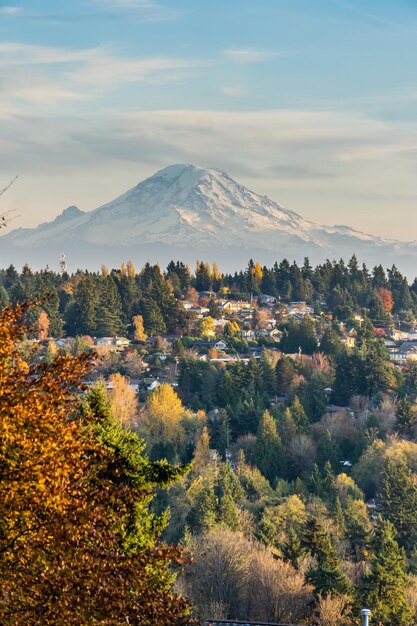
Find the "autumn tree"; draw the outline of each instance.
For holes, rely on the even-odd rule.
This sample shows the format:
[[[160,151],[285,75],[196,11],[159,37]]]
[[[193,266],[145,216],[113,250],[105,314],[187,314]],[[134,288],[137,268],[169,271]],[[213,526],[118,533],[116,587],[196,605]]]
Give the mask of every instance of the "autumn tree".
[[[215,324],[214,319],[210,316],[206,316],[208,317],[203,318],[200,324],[200,335],[203,337],[214,337],[215,333]]]
[[[392,310],[394,305],[394,300],[392,294],[392,292],[387,289],[383,287],[380,287],[377,291],[378,294],[380,298],[387,313],[391,313]]]
[[[41,310],[41,311],[38,318],[37,324],[38,338],[39,340],[43,340],[47,338],[48,336],[48,332],[50,324],[50,322],[47,313],[43,310]]]
[[[143,316],[141,315],[137,315],[133,317],[134,336],[134,340],[142,342],[142,341],[146,341],[147,337],[147,336],[144,329],[144,323]]]
[[[146,432],[148,441],[152,444],[169,440],[177,442],[181,441],[184,437],[184,430],[181,424],[181,420],[184,414],[185,410],[180,399],[177,394],[171,386],[167,384],[162,384],[153,391],[146,401],[145,407],[140,419],[140,427]]]
[[[110,376],[109,381],[111,386],[109,392],[109,398],[111,410],[114,416],[123,427],[128,428],[133,428],[137,426],[138,414],[138,401],[136,392],[130,385],[127,379],[119,373],[115,373]]]
[[[85,401],[81,412],[76,412],[80,382],[90,367],[89,357],[57,356],[50,365],[37,363],[29,366],[22,357],[18,347],[26,330],[20,323],[27,307],[19,306],[14,309],[4,308],[0,316],[0,621],[3,626],[66,626],[70,624],[141,624],[169,626],[188,622],[186,602],[172,594],[171,562],[179,560],[179,553],[158,541],[165,519],[154,517],[148,510],[155,489],[168,483],[183,472],[162,462],[151,464],[143,455],[143,442],[134,435],[124,431],[94,390]]]

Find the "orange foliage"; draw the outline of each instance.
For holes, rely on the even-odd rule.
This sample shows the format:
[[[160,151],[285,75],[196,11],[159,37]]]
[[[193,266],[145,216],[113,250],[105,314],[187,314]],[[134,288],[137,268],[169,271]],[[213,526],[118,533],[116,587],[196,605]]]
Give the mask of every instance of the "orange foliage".
[[[19,355],[19,344],[26,330],[20,322],[28,307],[4,308],[0,316],[0,623],[4,626],[60,626],[92,624],[103,625],[132,624],[165,626],[188,623],[186,601],[171,594],[169,563],[180,558],[179,553],[168,547],[151,541],[143,550],[126,549],[122,534],[135,506],[148,503],[149,488],[129,484],[121,480],[115,450],[100,444],[95,433],[98,417],[75,418],[74,410],[81,379],[90,367],[89,356],[57,356],[51,365],[28,365]]]
[[[379,288],[377,292],[382,301],[384,307],[389,314],[392,311],[394,304],[393,296],[392,295],[391,291],[390,291],[383,287]]]

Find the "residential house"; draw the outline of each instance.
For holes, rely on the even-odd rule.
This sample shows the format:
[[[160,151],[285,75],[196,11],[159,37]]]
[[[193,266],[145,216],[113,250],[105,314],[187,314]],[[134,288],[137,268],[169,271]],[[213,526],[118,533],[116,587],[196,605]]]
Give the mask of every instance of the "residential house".
[[[390,348],[389,350],[390,360],[397,363],[402,364],[406,363],[408,360],[417,361],[417,344],[410,342],[404,342],[400,347],[396,348]]]
[[[114,341],[114,345],[118,346],[119,347],[126,347],[130,345],[130,340],[124,337],[115,337]]]
[[[100,346],[112,346],[114,342],[114,337],[103,337],[99,338],[96,338],[95,341],[95,345]]]
[[[357,330],[353,329],[341,336],[341,341],[345,346],[353,349],[356,345],[357,335]]]

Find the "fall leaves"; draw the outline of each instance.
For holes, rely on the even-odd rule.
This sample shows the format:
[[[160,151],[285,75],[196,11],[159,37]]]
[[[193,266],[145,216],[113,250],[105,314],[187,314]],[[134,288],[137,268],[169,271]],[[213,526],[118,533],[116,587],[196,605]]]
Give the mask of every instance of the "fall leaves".
[[[4,308],[0,316],[0,623],[5,626],[60,626],[92,624],[115,625],[120,624],[167,625],[189,623],[187,603],[172,593],[172,574],[170,563],[181,560],[180,552],[156,541],[164,522],[150,514],[148,509],[155,486],[173,479],[180,471],[150,463],[142,454],[143,444],[136,436],[123,430],[106,406],[90,403],[89,410],[78,411],[80,383],[90,366],[89,357],[56,356],[51,365],[43,364],[28,365],[19,354],[19,344],[26,330],[20,322],[28,307]]]

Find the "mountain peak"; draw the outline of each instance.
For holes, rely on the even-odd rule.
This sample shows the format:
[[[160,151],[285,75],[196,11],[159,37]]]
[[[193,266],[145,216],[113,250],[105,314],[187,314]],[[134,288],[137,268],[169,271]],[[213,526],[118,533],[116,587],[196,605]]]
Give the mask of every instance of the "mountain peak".
[[[57,217],[68,219],[72,219],[76,217],[78,217],[84,214],[84,212],[76,206],[75,205],[71,205],[62,211],[62,213]]]
[[[191,262],[193,254],[201,258],[229,258],[229,267],[239,258],[275,259],[286,256],[291,259],[311,256],[314,262],[356,253],[367,261],[376,264],[401,255],[417,259],[417,246],[386,241],[345,227],[326,227],[320,226],[281,206],[264,195],[259,195],[235,181],[224,171],[214,168],[205,168],[191,163],[170,165],[164,168],[115,199],[89,212],[84,212],[74,206],[70,206],[51,222],[42,224],[34,229],[22,229],[10,232],[2,238],[3,246],[7,243],[26,250],[73,249],[96,247],[107,252],[111,249],[135,250],[135,254],[168,255]]]

